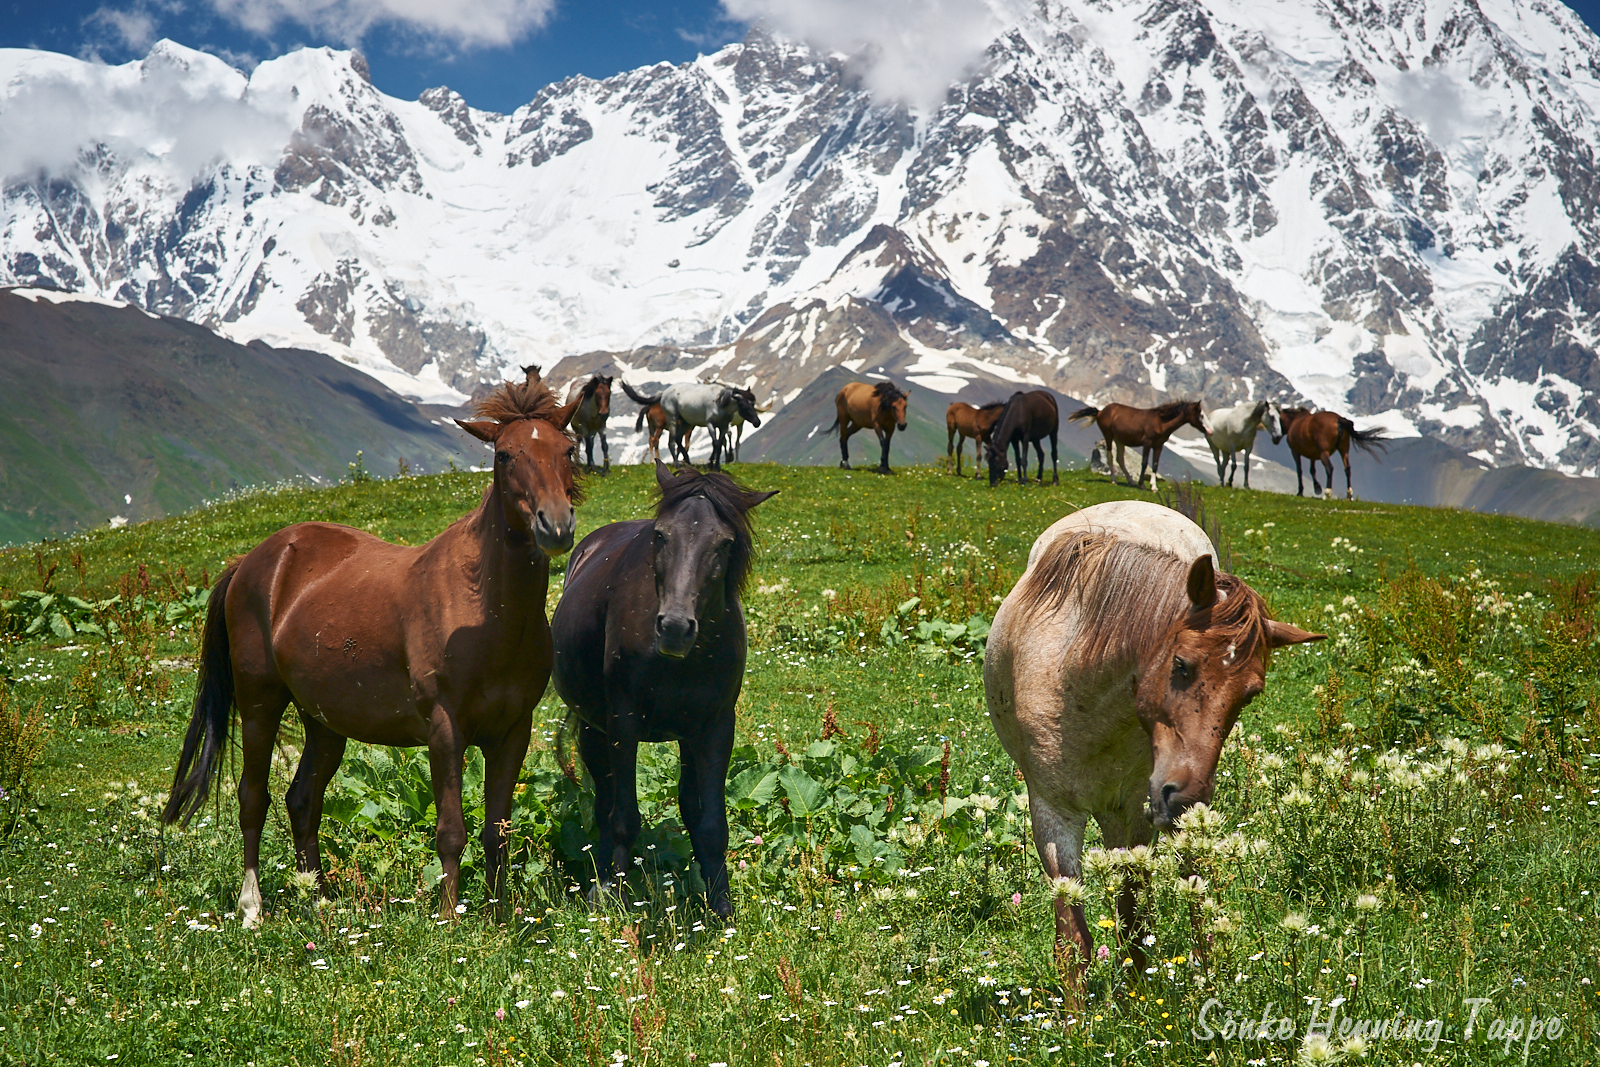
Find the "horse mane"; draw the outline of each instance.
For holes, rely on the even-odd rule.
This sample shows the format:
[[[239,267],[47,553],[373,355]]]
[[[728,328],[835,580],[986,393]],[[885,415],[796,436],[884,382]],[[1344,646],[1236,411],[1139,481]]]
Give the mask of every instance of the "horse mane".
[[[583,400],[587,400],[591,398],[602,384],[606,383],[606,379],[599,374],[595,374],[585,383],[580,391],[578,399]]]
[[[1158,406],[1153,409],[1157,416],[1162,419],[1168,419],[1178,416],[1186,408],[1196,401],[1173,401]]]
[[[520,382],[507,381],[473,405],[475,414],[482,418],[490,419],[503,424],[525,419],[539,419],[558,425],[558,412],[562,405],[542,380]]]
[[[742,485],[729,476],[719,471],[700,472],[691,467],[679,468],[669,484],[661,488],[661,495],[656,507],[656,518],[660,518],[691,497],[700,496],[708,501],[721,519],[734,529],[734,543],[730,552],[726,579],[730,590],[742,594],[748,580],[754,556],[754,544],[748,513],[767,496]]]
[[[874,384],[873,395],[878,398],[881,404],[890,404],[907,396],[899,387],[889,380],[885,380]]]
[[[1185,627],[1206,630],[1234,647],[1238,663],[1259,654],[1265,663],[1271,651],[1266,627],[1270,617],[1264,600],[1239,578],[1222,572],[1215,575],[1219,597],[1211,607],[1192,612],[1185,583],[1191,563],[1162,550],[1091,529],[1063,537],[1046,549],[1017,588],[1020,606],[1028,613],[1056,611],[1075,599],[1083,621],[1083,634],[1077,645],[1086,662],[1138,662],[1177,630]]]
[[[1003,408],[1007,405],[1007,401],[996,401],[984,404],[974,409],[979,412],[985,412]]]

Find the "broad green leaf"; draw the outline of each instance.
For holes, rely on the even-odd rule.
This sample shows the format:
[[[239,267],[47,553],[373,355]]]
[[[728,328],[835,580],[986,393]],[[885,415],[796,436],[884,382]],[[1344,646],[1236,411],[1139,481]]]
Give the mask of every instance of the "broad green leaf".
[[[824,758],[831,755],[837,746],[830,740],[818,740],[810,743],[806,748],[805,755],[808,759],[815,758]]]
[[[775,794],[779,774],[765,765],[761,765],[743,770],[728,783],[726,794],[728,805],[743,810],[753,809],[770,802]]]
[[[59,612],[52,612],[49,618],[50,627],[56,636],[64,640],[73,640],[76,636],[75,631],[65,615]]]
[[[778,779],[789,799],[791,814],[798,818],[809,817],[824,807],[828,801],[826,788],[798,768],[791,765],[783,768],[778,775]]]

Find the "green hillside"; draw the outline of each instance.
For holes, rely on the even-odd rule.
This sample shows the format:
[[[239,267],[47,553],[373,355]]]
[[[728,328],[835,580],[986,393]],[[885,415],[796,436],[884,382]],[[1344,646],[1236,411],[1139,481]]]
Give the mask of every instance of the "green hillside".
[[[397,542],[423,542],[478,502],[489,475],[467,472],[255,493],[168,519],[0,551],[0,590],[7,599],[41,585],[91,601],[121,592],[116,637],[20,636],[34,601],[13,605],[0,698],[0,935],[0,1063],[591,1063],[977,1064],[1330,1062],[1303,1043],[1314,997],[1357,1019],[1439,1020],[1439,1049],[1400,1038],[1333,1050],[1346,1063],[1596,1063],[1600,968],[1600,727],[1594,582],[1600,530],[1456,511],[1203,489],[1224,558],[1288,620],[1330,634],[1329,641],[1276,655],[1264,694],[1244,711],[1220,766],[1214,827],[1163,840],[1154,851],[1150,971],[1136,975],[1108,931],[1116,887],[1134,859],[1084,874],[1087,918],[1101,945],[1081,995],[1064,988],[1051,953],[1052,897],[1031,846],[1025,796],[986,719],[979,634],[1043,528],[1075,508],[1136,493],[1076,469],[1058,487],[996,488],[913,465],[886,479],[838,469],[749,464],[734,470],[750,486],[781,491],[754,513],[759,555],[746,600],[753,644],[739,711],[731,854],[736,923],[724,929],[696,904],[675,799],[673,746],[643,746],[641,865],[625,897],[592,910],[581,902],[590,827],[552,752],[564,709],[546,694],[513,815],[516,873],[502,912],[488,912],[469,844],[462,922],[435,915],[429,806],[425,762],[352,743],[322,826],[336,896],[320,906],[297,887],[282,800],[298,751],[297,727],[285,724],[263,849],[264,927],[246,934],[231,915],[242,870],[232,763],[218,798],[188,831],[157,832],[150,817],[170,779],[194,686],[194,600],[182,590],[285,524],[314,518],[356,524]],[[650,513],[654,470],[624,466],[588,480],[577,532]],[[1212,996],[1238,1019],[1290,1018],[1286,1038],[1205,1040],[1194,1031]],[[1487,1025],[1533,1016],[1562,1025],[1506,1055]],[[37,763],[19,775],[19,724],[46,729]],[[1461,1005],[1488,998],[1469,1041]]]

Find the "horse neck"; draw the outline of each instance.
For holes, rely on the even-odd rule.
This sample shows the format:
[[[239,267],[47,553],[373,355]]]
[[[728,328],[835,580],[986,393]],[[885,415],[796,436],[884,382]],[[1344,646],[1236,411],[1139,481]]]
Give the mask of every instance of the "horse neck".
[[[1169,436],[1188,420],[1188,416],[1186,411],[1181,411],[1172,418],[1171,420],[1159,420],[1159,433],[1164,436]]]
[[[482,599],[492,604],[521,602],[543,614],[548,590],[549,567],[547,558],[531,542],[531,535],[519,535],[510,525],[506,517],[506,501],[495,477],[477,509],[439,538],[440,543],[455,535],[444,548],[460,560],[469,577],[470,585]]]

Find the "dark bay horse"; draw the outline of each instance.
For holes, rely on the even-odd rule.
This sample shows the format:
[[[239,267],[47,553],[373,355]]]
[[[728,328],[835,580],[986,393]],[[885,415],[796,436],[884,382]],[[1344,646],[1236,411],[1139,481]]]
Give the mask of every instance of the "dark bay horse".
[[[1015,452],[1019,485],[1026,485],[1026,447],[1032,443],[1038,457],[1038,483],[1043,484],[1043,438],[1050,439],[1053,476],[1052,484],[1059,484],[1057,457],[1057,440],[1059,421],[1057,401],[1052,394],[1044,390],[1025,392],[1017,391],[1005,404],[991,432],[986,452],[991,488],[1003,480],[1006,474],[1008,449]]]
[[[707,904],[719,917],[733,914],[725,859],[728,839],[725,782],[734,739],[734,709],[742,684],[748,646],[740,599],[754,553],[748,511],[775,494],[750,491],[720,472],[671,471],[659,463],[656,470],[661,495],[654,520],[621,521],[600,528],[581,541],[568,565],[563,594],[553,617],[554,686],[577,719],[579,751],[595,788],[595,817],[599,832],[596,894],[626,875],[641,822],[637,801],[636,762],[639,743],[677,741],[680,755],[679,804],[707,890]]]
[[[891,439],[896,429],[904,431],[906,427],[906,408],[910,393],[885,380],[877,383],[856,382],[845,385],[836,396],[836,421],[823,432],[838,430],[841,453],[841,469],[851,469],[848,456],[848,438],[860,429],[872,429],[881,444],[881,458],[878,473],[890,474],[889,457]]]
[[[947,409],[947,457],[954,458],[954,474],[962,476],[962,456],[967,439],[974,439],[975,476],[982,476],[978,465],[991,431],[1006,404],[1002,400],[977,407],[967,403],[958,401],[950,404]]]
[[[209,597],[194,708],[163,820],[186,819],[202,806],[221,767],[237,705],[242,736],[239,800],[245,871],[238,907],[248,928],[260,920],[259,844],[269,804],[268,772],[281,717],[292,700],[305,728],[304,752],[286,797],[298,869],[323,879],[318,834],[325,791],[350,739],[389,746],[427,746],[437,819],[436,845],[443,872],[441,914],[454,917],[466,832],[460,795],[466,747],[479,746],[485,758],[485,822],[481,837],[489,897],[500,896],[507,846],[498,826],[510,816],[512,791],[528,747],[533,709],[546,689],[553,651],[545,613],[550,559],[572,548],[577,492],[573,477],[574,442],[565,428],[575,406],[561,407],[545,385],[507,382],[477,405],[479,420],[458,425],[495,448],[492,480],[478,507],[421,548],[394,546],[356,528],[310,521],[282,529],[224,571]]]
[[[1107,849],[1150,844],[1156,832],[1169,829],[1187,808],[1212,799],[1221,747],[1244,706],[1262,691],[1272,649],[1324,637],[1272,619],[1262,598],[1239,578],[1217,572],[1213,547],[1203,529],[1177,512],[1142,499],[1089,506],[1057,522],[1036,539],[1025,573],[996,612],[984,659],[985,696],[992,725],[1027,782],[1035,846],[1047,877],[1056,885],[1056,957],[1071,984],[1078,985],[1093,948],[1079,880],[1086,823],[1095,818]],[[1125,880],[1117,905],[1121,944],[1141,973],[1145,965],[1138,897],[1140,875]]]
[[[598,436],[603,458],[603,471],[609,473],[609,450],[605,434],[614,377],[595,374],[582,384],[575,382],[569,387],[567,398],[569,404],[576,402],[577,406],[569,424],[569,429],[583,444],[586,454],[585,470],[594,472],[594,438]]]
[[[1357,430],[1350,419],[1331,412],[1311,412],[1304,408],[1282,409],[1279,417],[1285,438],[1295,459],[1298,483],[1297,495],[1303,496],[1302,457],[1310,461],[1315,495],[1331,498],[1333,477],[1331,455],[1336,450],[1342,458],[1347,487],[1347,499],[1353,500],[1349,451],[1352,443],[1375,457],[1379,449],[1386,452],[1385,435],[1381,429]],[[1327,477],[1326,490],[1318,482],[1316,468],[1319,461],[1323,464]]]
[[[1069,421],[1094,421],[1105,438],[1107,464],[1111,464],[1112,445],[1116,446],[1116,467],[1120,467],[1130,486],[1143,487],[1146,470],[1150,472],[1152,490],[1155,486],[1161,454],[1167,440],[1181,425],[1189,424],[1209,438],[1212,428],[1199,401],[1178,401],[1147,410],[1117,403],[1108,404],[1105,408],[1085,407],[1069,415]],[[1129,474],[1125,460],[1125,446],[1142,448],[1141,470],[1137,484]]]

